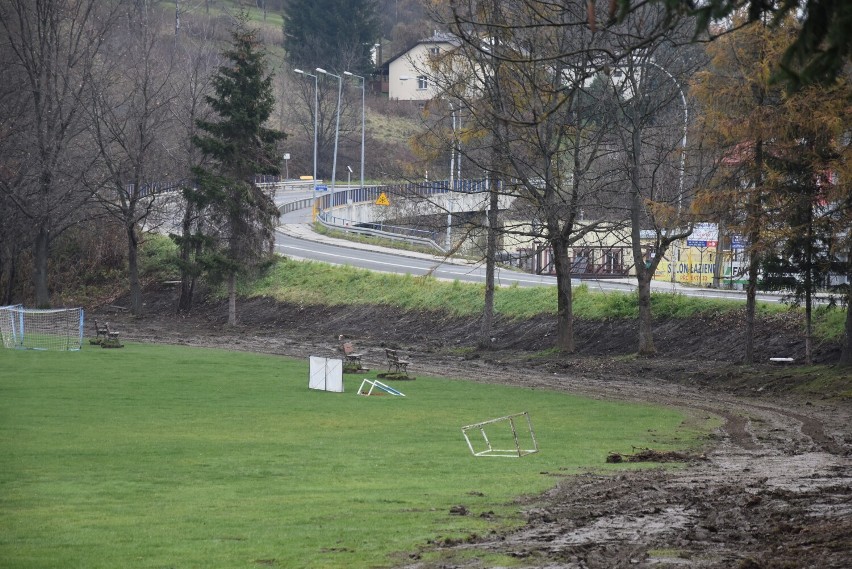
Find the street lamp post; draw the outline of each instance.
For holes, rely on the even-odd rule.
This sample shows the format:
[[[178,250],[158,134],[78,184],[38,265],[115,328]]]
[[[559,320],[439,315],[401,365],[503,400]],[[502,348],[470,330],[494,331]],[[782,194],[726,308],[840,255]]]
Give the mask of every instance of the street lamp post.
[[[684,117],[683,132],[681,144],[679,183],[677,202],[677,217],[679,223],[681,219],[682,205],[684,188],[685,168],[685,162],[687,146],[688,120],[688,106],[684,90],[679,81],[664,67],[650,60],[646,63],[660,70],[671,80],[678,90],[680,95],[684,110]],[[674,254],[675,252],[673,248],[670,263],[671,282],[676,283],[675,259]],[[680,256],[680,251],[678,248],[678,259]]]
[[[299,69],[294,69],[294,72],[314,78],[315,87],[314,94],[314,111],[313,109],[314,119],[313,146],[313,180],[312,184],[313,188],[313,202],[316,203],[317,170],[317,153],[318,119],[318,79],[317,75],[311,74]]]
[[[451,113],[452,140],[450,146],[449,183],[447,206],[447,222],[446,245],[448,252],[451,247],[451,236],[453,204],[452,192],[455,191],[456,180],[460,180],[461,176],[461,157],[457,135],[457,118],[455,105],[452,100],[447,100]],[[404,82],[413,78],[406,75],[400,75],[399,80]],[[459,116],[459,123],[462,121]],[[458,154],[458,163],[456,158]]]
[[[452,101],[448,102],[451,112],[452,139],[451,146],[450,169],[449,179],[450,191],[455,191],[455,179],[457,142],[456,129],[457,129],[456,122],[456,110]]]
[[[669,70],[654,61],[648,61],[644,62],[636,62],[638,66],[648,65],[656,68],[663,72],[672,82],[679,92],[684,111],[684,118],[683,131],[681,143],[681,149],[679,181],[677,200],[677,216],[679,222],[681,215],[684,188],[685,168],[685,162],[687,146],[688,120],[689,120],[688,109],[688,105],[684,90],[681,84]],[[672,255],[671,266],[671,280],[674,284],[676,280],[676,273],[674,268],[675,262],[674,255]]]
[[[338,97],[336,118],[335,135],[333,158],[332,183],[331,193],[334,194],[336,183],[336,168],[338,148],[340,114],[342,91],[342,77],[338,75],[331,73],[324,69],[317,67],[315,71],[337,78],[338,80]]]
[[[352,73],[348,71],[344,71],[344,75],[357,78],[361,80],[362,102],[362,119],[361,123],[362,128],[361,137],[361,156],[360,185],[363,190],[364,185],[365,149],[365,78],[361,76]]]
[[[682,205],[684,185],[685,167],[685,161],[687,144],[688,122],[688,106],[684,90],[680,83],[667,69],[653,61],[648,61],[647,64],[660,69],[674,84],[678,90],[680,95],[684,110],[684,119],[682,140],[681,144],[682,148],[680,160],[680,169],[678,198],[677,202],[678,206],[678,216],[680,216]]]

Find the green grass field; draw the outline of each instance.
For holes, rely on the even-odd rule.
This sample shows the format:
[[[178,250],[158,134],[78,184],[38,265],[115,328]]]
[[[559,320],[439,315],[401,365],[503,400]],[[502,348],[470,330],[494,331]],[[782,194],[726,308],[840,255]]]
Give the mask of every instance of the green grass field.
[[[555,484],[555,476],[588,468],[603,469],[607,451],[631,452],[633,445],[678,450],[695,446],[707,426],[671,409],[585,399],[558,393],[427,377],[392,383],[408,397],[363,397],[355,394],[362,379],[375,374],[345,376],[345,394],[309,391],[307,361],[226,351],[130,344],[119,351],[88,347],[77,353],[0,350],[0,564],[5,568],[99,568],[380,567],[394,564],[395,554],[413,550],[431,539],[452,539],[519,522],[516,496],[538,493]],[[520,411],[529,411],[541,452],[522,458],[474,458],[466,446],[461,426]],[[449,515],[450,507],[462,504],[472,510],[469,516]],[[493,510],[492,520],[479,516]]]

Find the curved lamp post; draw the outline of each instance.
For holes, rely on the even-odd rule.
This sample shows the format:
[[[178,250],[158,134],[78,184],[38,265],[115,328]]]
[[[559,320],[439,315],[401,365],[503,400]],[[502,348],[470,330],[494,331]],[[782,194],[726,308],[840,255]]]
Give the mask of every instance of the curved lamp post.
[[[686,97],[682,86],[678,80],[664,67],[652,61],[645,62],[662,71],[674,84],[679,92],[684,109],[684,119],[682,141],[681,143],[682,147],[680,161],[680,165],[679,184],[677,200],[677,212],[678,220],[680,223],[681,217],[684,186],[685,168],[685,161],[687,146],[688,120],[688,106]],[[671,283],[676,282],[676,275],[674,267],[674,250],[672,251],[671,270]],[[678,247],[678,260],[680,257],[680,250]]]
[[[342,77],[338,75],[331,73],[324,69],[317,67],[316,71],[320,73],[334,77],[338,79],[338,97],[336,118],[335,135],[333,158],[332,185],[331,192],[334,193],[336,184],[336,168],[338,148],[340,114],[342,90]]]
[[[365,78],[361,76],[352,73],[348,71],[344,71],[344,75],[357,78],[361,80],[362,101],[361,142],[361,156],[360,185],[363,190],[364,185],[364,171],[365,161],[364,157],[365,147]]]
[[[685,161],[687,146],[688,120],[688,105],[684,90],[681,84],[669,70],[654,61],[646,61],[644,62],[632,62],[638,66],[648,65],[656,68],[663,72],[673,83],[678,90],[680,95],[684,110],[684,121],[681,148],[679,183],[677,199],[677,208],[678,220],[680,220],[683,198],[685,171]],[[675,283],[676,277],[674,269],[671,270],[671,281]]]
[[[682,86],[678,80],[664,67],[652,61],[644,62],[661,70],[672,81],[679,91],[684,110],[684,118],[682,142],[682,148],[680,162],[679,191],[678,192],[678,216],[681,212],[684,186],[685,166],[685,160],[687,144],[688,122],[688,106],[686,97]]]

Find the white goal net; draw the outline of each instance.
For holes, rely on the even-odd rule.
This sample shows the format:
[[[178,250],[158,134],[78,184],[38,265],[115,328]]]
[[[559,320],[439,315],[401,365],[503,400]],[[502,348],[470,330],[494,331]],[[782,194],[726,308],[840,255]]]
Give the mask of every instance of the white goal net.
[[[5,348],[65,351],[76,351],[81,349],[83,341],[84,313],[82,308],[54,309],[35,309],[25,308],[20,305],[0,307],[0,335]]]

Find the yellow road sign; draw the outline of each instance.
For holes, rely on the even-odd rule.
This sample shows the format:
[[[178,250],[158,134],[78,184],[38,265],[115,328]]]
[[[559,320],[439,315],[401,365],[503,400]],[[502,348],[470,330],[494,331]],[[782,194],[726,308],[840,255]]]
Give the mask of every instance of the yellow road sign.
[[[389,200],[384,192],[382,192],[376,201],[376,205],[389,206],[390,204]]]

